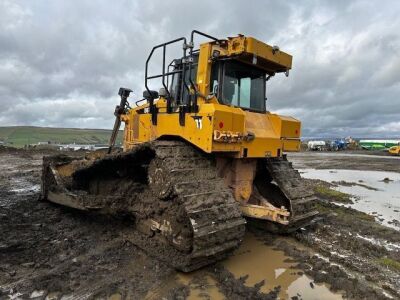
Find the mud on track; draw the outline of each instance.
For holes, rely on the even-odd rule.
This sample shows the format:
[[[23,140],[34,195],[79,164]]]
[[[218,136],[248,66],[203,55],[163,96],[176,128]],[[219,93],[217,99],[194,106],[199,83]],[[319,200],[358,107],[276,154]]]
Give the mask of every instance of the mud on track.
[[[59,299],[66,296],[73,298],[154,299],[184,299],[197,296],[205,300],[215,295],[224,299],[275,299],[285,287],[284,285],[269,289],[262,288],[269,282],[252,283],[250,270],[248,276],[241,276],[229,269],[229,261],[216,264],[187,275],[177,272],[166,265],[147,255],[124,238],[131,230],[129,222],[87,214],[38,201],[40,180],[41,152],[8,151],[0,153],[0,257],[0,299],[8,299],[10,295],[24,299],[32,297],[38,299]],[[313,290],[316,285],[323,284],[341,295],[356,299],[384,299],[390,297],[399,298],[400,271],[393,262],[400,262],[400,237],[398,232],[377,223],[367,215],[344,207],[339,207],[328,201],[321,201],[319,207],[326,217],[323,222],[312,229],[284,237],[270,235],[253,227],[249,228],[254,236],[268,248],[283,251],[293,265],[293,272],[302,272],[308,276],[307,287],[299,287],[297,299],[306,299],[303,289]],[[310,180],[310,188],[315,183]],[[332,163],[340,164],[331,158]]]

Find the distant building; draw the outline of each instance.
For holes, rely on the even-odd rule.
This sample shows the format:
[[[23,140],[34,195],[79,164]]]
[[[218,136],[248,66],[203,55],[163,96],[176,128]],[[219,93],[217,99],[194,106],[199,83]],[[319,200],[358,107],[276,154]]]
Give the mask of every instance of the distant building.
[[[107,145],[91,144],[77,144],[73,143],[75,144],[58,144],[59,150],[74,150],[72,151],[82,150],[95,151],[95,150],[108,148],[108,146]]]

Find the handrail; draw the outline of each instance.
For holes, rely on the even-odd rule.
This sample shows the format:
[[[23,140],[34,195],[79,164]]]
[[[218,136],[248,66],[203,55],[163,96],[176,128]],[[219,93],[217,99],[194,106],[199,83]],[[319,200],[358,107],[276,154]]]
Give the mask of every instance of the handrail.
[[[198,91],[197,91],[195,83],[193,82],[191,74],[192,64],[189,64],[189,71],[188,69],[189,75],[189,82],[194,91],[194,102],[192,106],[191,99],[192,96],[189,92],[189,107],[191,111],[197,112],[197,97]],[[214,37],[199,31],[195,30],[194,29],[191,33],[190,46],[189,55],[190,59],[193,59],[194,38],[194,35],[197,34],[208,38],[213,40],[217,42],[220,42],[220,40]]]
[[[162,77],[162,84],[167,94],[167,104],[169,111],[171,108],[171,94],[168,88],[168,83],[165,82],[165,77],[177,73],[181,73],[181,79],[180,100],[183,101],[184,95],[184,89],[186,89],[188,93],[188,101],[187,105],[182,105],[182,109],[187,109],[192,112],[197,112],[197,99],[198,91],[191,75],[192,70],[194,47],[194,34],[200,35],[215,41],[218,43],[220,40],[214,37],[196,30],[192,30],[190,38],[190,42],[188,45],[185,37],[178,38],[165,43],[160,44],[153,47],[146,61],[145,68],[145,87],[149,95],[150,111],[154,114],[154,97],[148,85],[148,80]],[[175,43],[183,40],[183,50],[182,69],[177,71],[169,71],[170,64],[166,72],[165,68],[166,50],[168,45]],[[163,52],[162,67],[162,74],[148,76],[148,65],[156,49],[161,48]],[[186,72],[189,72],[188,79],[190,86],[194,91],[194,95],[192,95],[190,88],[185,79],[186,75]],[[189,56],[186,58],[187,50],[189,48]],[[188,64],[188,68],[186,71],[186,64]],[[192,101],[193,96],[194,96],[194,100]]]
[[[165,58],[166,46],[175,43],[179,41],[184,41],[184,45],[186,45],[187,41],[185,37],[181,37],[170,41],[165,43],[160,44],[153,47],[146,61],[145,68],[145,87],[151,96],[152,98],[152,94],[148,86],[148,79],[153,79],[148,77],[148,65],[150,60],[153,55],[154,51],[159,48],[163,47],[163,64],[162,81],[164,88],[166,88],[168,95],[170,95],[168,88],[165,85]],[[186,55],[186,47],[183,47],[183,53],[185,57]],[[158,77],[154,77],[152,78],[157,78],[162,77],[160,76]],[[154,100],[154,99],[155,98],[151,99]]]

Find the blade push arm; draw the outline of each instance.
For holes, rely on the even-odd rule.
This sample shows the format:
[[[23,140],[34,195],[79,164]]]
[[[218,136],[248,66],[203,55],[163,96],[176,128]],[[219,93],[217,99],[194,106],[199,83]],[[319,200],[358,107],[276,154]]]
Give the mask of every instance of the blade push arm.
[[[132,90],[125,88],[120,87],[118,94],[121,98],[120,104],[116,106],[114,113],[115,117],[116,117],[115,120],[112,132],[109,143],[109,146],[108,153],[111,153],[113,147],[114,147],[115,143],[121,123],[120,116],[124,113],[126,105],[127,105],[127,100]]]

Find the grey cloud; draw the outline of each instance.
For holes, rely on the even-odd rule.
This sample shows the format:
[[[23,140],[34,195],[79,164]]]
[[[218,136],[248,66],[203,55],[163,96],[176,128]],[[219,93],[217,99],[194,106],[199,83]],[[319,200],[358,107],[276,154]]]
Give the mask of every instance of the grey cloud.
[[[284,114],[289,114],[303,121],[303,134],[311,136],[344,135],[375,136],[400,136],[400,62],[399,3],[390,0],[380,4],[367,1],[320,1],[312,0],[299,2],[253,1],[155,1],[59,1],[41,0],[28,2],[3,0],[0,4],[0,107],[0,125],[28,125],[109,128],[113,118],[113,107],[117,101],[116,92],[120,86],[132,87],[138,99],[143,89],[144,62],[152,46],[169,39],[188,35],[192,29],[198,29],[216,36],[224,37],[242,33],[279,46],[294,56],[293,67],[289,78],[279,75],[268,84],[268,109]],[[180,54],[179,47],[168,54],[170,58]]]

